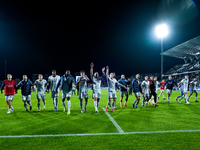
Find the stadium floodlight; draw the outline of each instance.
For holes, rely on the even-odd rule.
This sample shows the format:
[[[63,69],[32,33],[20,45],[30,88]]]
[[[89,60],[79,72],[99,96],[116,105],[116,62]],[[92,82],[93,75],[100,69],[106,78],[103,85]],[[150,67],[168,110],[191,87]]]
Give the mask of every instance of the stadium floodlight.
[[[158,25],[156,28],[156,32],[157,36],[161,39],[161,79],[163,79],[163,54],[162,56],[163,50],[163,39],[166,35],[167,37],[168,31],[168,29],[166,24],[160,24],[162,25]]]
[[[167,36],[168,32],[168,28],[167,28],[166,24],[160,24],[162,25],[158,25],[156,28],[156,33],[159,38],[163,38],[163,37]]]

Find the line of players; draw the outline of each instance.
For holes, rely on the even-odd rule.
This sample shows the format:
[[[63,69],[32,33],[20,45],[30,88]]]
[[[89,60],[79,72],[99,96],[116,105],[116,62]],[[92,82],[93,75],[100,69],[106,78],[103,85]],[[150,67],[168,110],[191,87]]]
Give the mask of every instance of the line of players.
[[[81,71],[77,83],[74,78],[68,69],[62,77],[56,75],[56,71],[53,69],[51,77],[50,75],[47,82],[43,77],[42,74],[39,74],[37,79],[34,84],[28,79],[26,75],[23,75],[23,80],[16,86],[11,74],[7,74],[7,80],[4,80],[1,87],[1,93],[3,93],[3,88],[5,91],[5,98],[9,108],[7,113],[10,114],[14,109],[11,103],[13,100],[14,94],[17,93],[18,89],[21,88],[22,100],[24,104],[26,111],[28,111],[27,103],[32,111],[31,97],[31,93],[33,90],[33,86],[36,85],[37,89],[38,111],[41,111],[40,102],[42,99],[43,103],[43,111],[45,108],[46,102],[45,87],[48,94],[51,90],[51,96],[53,103],[55,111],[58,111],[58,102],[59,90],[63,91],[62,92],[62,101],[64,108],[65,113],[66,109],[65,99],[67,99],[68,106],[68,110],[67,114],[70,115],[71,101],[70,102],[71,95],[72,83],[78,84],[79,88],[79,94],[81,113],[87,112],[86,106],[87,106],[89,96],[88,95],[87,82],[90,80],[85,73],[85,71]],[[137,108],[140,100],[141,92],[143,98],[142,102],[142,106],[148,105],[150,100],[155,107],[158,107],[157,96],[157,89],[160,85],[161,92],[158,98],[162,95],[164,100],[164,90],[166,86],[168,97],[166,102],[169,103],[169,99],[172,93],[172,90],[175,84],[177,87],[177,84],[170,75],[165,83],[164,80],[160,83],[157,81],[157,77],[150,76],[149,80],[147,75],[144,79],[146,79],[140,83],[140,76],[138,73],[131,83],[130,79],[126,80],[124,75],[122,75],[120,80],[117,81],[115,78],[115,73],[109,73],[109,66],[102,68],[102,76],[100,77],[98,72],[93,72],[94,65],[92,62],[90,65],[90,74],[92,82],[92,88],[93,92],[92,96],[94,101],[95,112],[98,112],[99,103],[101,96],[101,82],[102,78],[106,77],[108,85],[108,103],[107,101],[106,112],[110,107],[112,112],[115,112],[115,107],[117,96],[116,92],[120,89],[120,94],[121,98],[120,101],[120,107],[123,108],[122,101],[125,94],[126,97],[124,105],[127,108],[128,94],[127,87],[131,84],[129,91],[134,93],[136,98],[133,104],[133,108]],[[188,75],[186,75],[184,79],[180,82],[178,88],[181,87],[181,95],[175,99],[178,100],[179,97],[179,103],[181,103],[181,99],[185,97],[186,104],[189,104],[189,97],[194,93],[196,93],[195,102],[198,102],[197,99],[198,94],[196,89],[197,85],[196,78],[190,83],[191,87],[191,92],[188,98],[187,94],[189,85]],[[84,112],[83,109],[83,97],[85,99]],[[112,107],[111,105],[111,101],[113,98]],[[104,72],[106,68],[106,73]]]
[[[171,94],[172,96],[172,91],[175,85],[181,92],[181,95],[177,97],[176,96],[176,101],[179,101],[180,104],[182,99],[185,98],[185,102],[186,104],[190,104],[189,99],[194,92],[195,94],[195,102],[199,102],[197,99],[198,94],[197,89],[197,82],[195,77],[193,80],[194,81],[189,82],[189,78],[188,75],[185,75],[185,78],[181,80],[181,81],[177,86],[177,84],[174,79],[173,81],[171,76],[170,75],[166,81],[162,80],[161,84],[157,81],[157,77],[150,76],[150,80],[148,80],[148,76],[146,76],[144,81],[141,84],[142,89],[141,89],[143,97],[142,105],[143,107],[145,106],[144,104],[146,100],[146,105],[148,105],[150,103],[147,101],[151,100],[152,100],[152,94],[155,94],[153,95],[154,101],[154,105],[157,106],[159,106],[155,103],[158,103],[156,99],[158,86],[160,86],[160,91],[161,91],[158,97],[158,100],[162,94],[165,101],[164,93],[164,89],[166,88],[168,97],[166,102],[169,104],[170,103],[169,101]],[[157,89],[153,89],[153,92],[156,91],[154,92],[156,93],[152,93],[152,89],[151,85],[153,80],[155,85],[154,87]],[[190,94],[188,97],[188,93],[189,87],[190,85]],[[153,104],[152,101],[151,102],[151,104]],[[136,107],[137,109],[137,104]],[[178,99],[179,97],[180,99]],[[134,105],[133,107],[135,107]]]

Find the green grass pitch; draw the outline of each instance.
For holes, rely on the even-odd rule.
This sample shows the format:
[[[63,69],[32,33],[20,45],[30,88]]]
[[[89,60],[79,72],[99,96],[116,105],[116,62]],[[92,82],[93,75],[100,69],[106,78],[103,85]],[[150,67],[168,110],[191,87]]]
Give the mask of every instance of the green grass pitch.
[[[39,112],[37,112],[37,104],[36,93],[32,93],[32,98],[31,100],[33,107],[32,111],[26,112],[23,105],[20,92],[14,96],[14,100],[12,104],[15,110],[11,114],[7,114],[7,103],[6,105],[4,94],[0,94],[0,149],[43,149],[41,150],[48,149],[200,149],[200,131],[192,132],[151,133],[147,133],[151,131],[200,130],[200,103],[194,102],[194,94],[190,99],[191,105],[184,104],[183,99],[180,105],[174,98],[179,95],[181,91],[173,91],[169,105],[161,97],[159,100],[159,107],[150,106],[141,107],[141,100],[138,109],[133,109],[132,104],[135,98],[132,94],[129,98],[127,109],[126,107],[120,108],[120,96],[118,91],[117,95],[118,95],[116,106],[118,108],[114,114],[109,108],[108,112],[125,133],[128,132],[133,132],[133,134],[119,134],[97,135],[71,136],[56,136],[50,137],[46,136],[42,137],[3,137],[1,136],[18,135],[45,135],[82,134],[105,133],[117,133],[119,132],[108,116],[101,107],[106,107],[107,101],[107,90],[102,88],[102,98],[100,101],[99,113],[95,113],[91,90],[89,90],[89,96],[90,96],[87,107],[88,112],[81,114],[80,109],[78,96],[71,96],[71,114],[67,116],[67,112],[63,112],[63,106],[61,100],[61,92],[59,98],[59,105],[58,112],[54,112],[52,101],[50,94],[46,94],[46,109]],[[135,132],[143,132],[146,131],[148,132],[138,134]]]

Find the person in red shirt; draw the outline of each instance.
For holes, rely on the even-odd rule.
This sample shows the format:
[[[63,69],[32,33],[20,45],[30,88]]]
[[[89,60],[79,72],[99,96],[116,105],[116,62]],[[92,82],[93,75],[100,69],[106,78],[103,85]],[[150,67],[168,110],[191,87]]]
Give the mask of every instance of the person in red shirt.
[[[12,105],[11,106],[11,101],[12,103],[13,99],[15,92],[16,87],[15,82],[15,80],[12,80],[12,76],[11,74],[7,74],[7,80],[4,80],[1,87],[1,94],[3,94],[3,88],[5,92],[5,98],[9,108],[8,109],[7,115],[8,114],[9,114],[12,112],[10,111],[14,111],[14,109]]]
[[[164,94],[166,93],[164,93],[165,85],[164,87],[165,81],[163,79],[162,82],[160,84],[160,90],[161,92],[158,97],[158,100],[160,96],[163,95],[163,100],[165,100]]]

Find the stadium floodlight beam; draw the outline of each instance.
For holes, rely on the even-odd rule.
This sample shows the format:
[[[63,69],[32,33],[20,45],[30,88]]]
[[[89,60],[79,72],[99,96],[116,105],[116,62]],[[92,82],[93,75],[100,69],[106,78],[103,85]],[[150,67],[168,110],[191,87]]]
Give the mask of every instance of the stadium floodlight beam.
[[[158,25],[156,28],[156,32],[157,36],[161,39],[161,81],[163,78],[163,54],[162,56],[163,50],[163,39],[166,35],[167,37],[168,31],[168,29],[166,25],[164,24],[160,24],[162,25]]]

